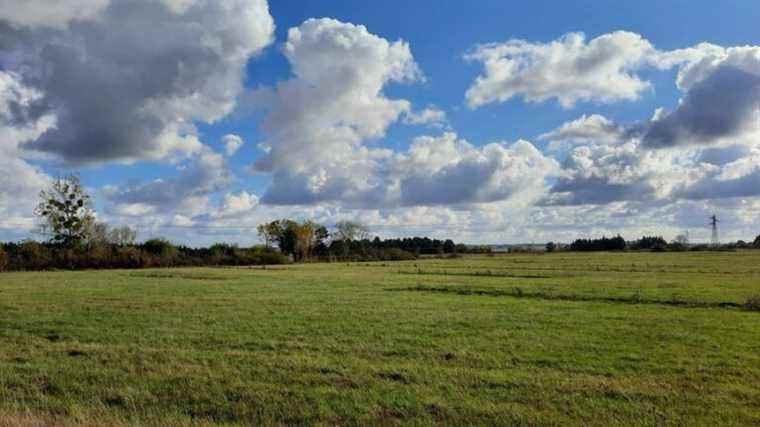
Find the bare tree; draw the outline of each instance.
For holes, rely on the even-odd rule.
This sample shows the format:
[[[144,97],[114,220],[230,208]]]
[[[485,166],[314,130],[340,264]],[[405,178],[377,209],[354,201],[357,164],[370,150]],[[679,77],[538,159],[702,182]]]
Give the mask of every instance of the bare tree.
[[[341,221],[335,224],[335,230],[333,233],[333,240],[341,242],[343,253],[343,258],[347,260],[350,250],[351,243],[355,241],[363,241],[370,238],[370,232],[368,227],[360,222],[348,221]]]
[[[131,245],[136,241],[137,235],[137,231],[133,229],[128,226],[124,226],[116,228],[109,231],[107,239],[109,243],[121,246]]]
[[[335,230],[333,234],[335,240],[348,241],[359,241],[369,239],[370,235],[369,227],[359,222],[347,221],[340,221],[335,226]]]
[[[90,221],[88,225],[87,229],[85,233],[85,239],[86,243],[90,246],[98,244],[106,244],[110,243],[109,238],[109,228],[107,224],[102,222]]]
[[[51,236],[51,241],[66,246],[74,246],[80,244],[87,239],[87,235],[95,221],[94,212],[91,207],[90,197],[86,193],[77,175],[72,174],[63,178],[59,178],[53,182],[50,189],[40,191],[40,202],[33,213],[42,219],[41,230],[43,234]]]

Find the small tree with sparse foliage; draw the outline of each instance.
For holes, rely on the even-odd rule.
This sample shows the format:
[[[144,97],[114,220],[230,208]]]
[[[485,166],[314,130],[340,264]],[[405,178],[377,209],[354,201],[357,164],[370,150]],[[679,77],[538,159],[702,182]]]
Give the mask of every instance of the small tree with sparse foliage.
[[[132,245],[136,241],[137,235],[137,231],[133,229],[128,226],[123,226],[121,227],[115,228],[108,231],[107,238],[110,243],[115,245],[122,246]]]
[[[54,181],[49,189],[40,192],[40,202],[34,212],[42,220],[41,229],[42,233],[50,236],[53,243],[69,247],[78,245],[87,239],[88,233],[92,230],[95,219],[90,200],[81,184],[78,176],[73,174]]]

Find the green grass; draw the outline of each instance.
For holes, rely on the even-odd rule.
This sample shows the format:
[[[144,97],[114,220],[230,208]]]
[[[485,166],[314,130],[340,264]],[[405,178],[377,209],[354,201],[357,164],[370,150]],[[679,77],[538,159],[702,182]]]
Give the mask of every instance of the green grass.
[[[760,294],[760,252],[729,253],[591,254],[514,255],[394,263],[322,264],[246,269],[198,269],[0,274],[0,425],[113,424],[183,425],[188,424],[426,424],[752,425],[760,424],[760,312],[744,309],[745,302]]]

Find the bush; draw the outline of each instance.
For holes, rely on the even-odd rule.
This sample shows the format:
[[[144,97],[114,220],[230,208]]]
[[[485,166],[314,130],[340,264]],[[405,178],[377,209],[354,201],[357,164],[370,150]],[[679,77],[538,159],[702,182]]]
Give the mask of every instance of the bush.
[[[748,297],[744,305],[745,310],[756,311],[760,311],[760,295],[753,295],[749,297]]]
[[[53,265],[52,253],[47,247],[39,243],[32,241],[26,241],[18,245],[16,253],[11,262],[13,265],[18,266],[17,269],[26,270],[42,270],[51,268]]]
[[[140,248],[145,252],[150,255],[148,265],[152,267],[171,267],[180,265],[177,258],[178,248],[168,241],[160,238],[153,238],[143,243]]]
[[[390,248],[381,252],[380,256],[380,260],[387,261],[405,261],[412,260],[416,259],[415,255],[411,253],[398,248]]]
[[[2,246],[0,246],[0,271],[5,271],[8,265],[8,258],[6,253]]]
[[[116,247],[112,260],[112,267],[117,268],[135,269],[144,268],[149,266],[149,256],[144,252],[133,246],[128,246],[124,247]]]

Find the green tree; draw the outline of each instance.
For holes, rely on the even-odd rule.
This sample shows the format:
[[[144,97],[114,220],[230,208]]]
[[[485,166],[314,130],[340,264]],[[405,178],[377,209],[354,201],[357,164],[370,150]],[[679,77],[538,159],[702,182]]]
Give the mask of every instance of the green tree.
[[[90,197],[86,193],[77,175],[72,174],[63,178],[59,178],[53,182],[50,188],[39,193],[40,201],[35,210],[35,214],[42,219],[41,227],[43,234],[50,235],[52,242],[69,247],[78,245],[87,239],[89,233],[92,229],[95,221],[94,212],[91,207]]]
[[[257,227],[260,237],[268,244],[275,243],[282,253],[291,255],[297,260],[305,260],[310,258],[315,248],[327,238],[329,234],[325,227],[312,221],[305,221],[301,223],[287,219],[283,219],[266,224],[263,224]]]

